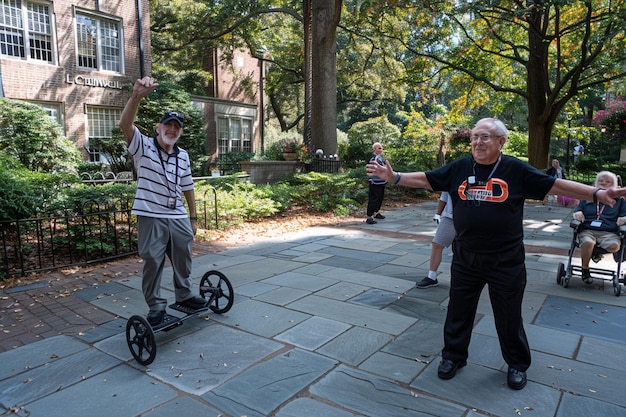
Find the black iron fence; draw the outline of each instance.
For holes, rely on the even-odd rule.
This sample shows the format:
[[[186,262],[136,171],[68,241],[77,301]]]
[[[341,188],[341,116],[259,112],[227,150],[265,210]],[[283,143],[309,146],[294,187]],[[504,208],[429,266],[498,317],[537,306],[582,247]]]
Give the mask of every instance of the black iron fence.
[[[306,163],[306,171],[310,172],[331,173],[336,173],[340,172],[342,166],[340,161],[336,159],[313,158],[310,163]]]
[[[136,220],[130,213],[130,207],[122,209],[101,209],[94,203],[88,203],[90,209],[82,214],[10,220],[0,221],[0,239],[2,243],[2,258],[5,275],[24,275],[29,273],[77,265],[82,265],[109,260],[137,253]]]
[[[0,235],[1,251],[0,278],[8,276],[25,275],[29,273],[101,262],[137,254],[137,244],[136,216],[131,214],[132,201],[117,203],[117,207],[107,207],[92,200],[81,205],[80,213],[61,216],[55,215],[33,218],[0,221]],[[204,195],[197,199],[196,206],[199,227],[207,229],[214,225],[218,229],[217,192],[212,186]]]

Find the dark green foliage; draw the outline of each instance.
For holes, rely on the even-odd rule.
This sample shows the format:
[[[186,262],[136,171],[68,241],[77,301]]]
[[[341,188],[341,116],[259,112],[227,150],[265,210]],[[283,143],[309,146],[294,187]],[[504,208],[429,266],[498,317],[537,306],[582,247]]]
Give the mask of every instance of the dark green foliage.
[[[0,150],[16,159],[30,171],[43,172],[55,172],[76,173],[76,166],[81,159],[80,154],[75,145],[64,136],[62,127],[43,110],[40,106],[22,101],[0,98]]]
[[[210,169],[206,169],[206,175],[211,175],[211,171],[215,168],[227,175],[233,174],[241,171],[241,167],[239,164],[240,161],[249,161],[254,157],[254,153],[250,152],[233,152],[220,155],[216,163],[211,165]]]
[[[576,170],[580,172],[592,172],[596,173],[602,170],[603,163],[602,159],[594,156],[585,155],[580,157],[575,164]]]
[[[65,188],[53,203],[48,206],[48,212],[59,215],[68,214],[72,215],[111,210],[124,210],[130,208],[134,199],[136,184],[114,183],[107,183],[98,186],[79,184]]]
[[[328,174],[312,172],[304,174],[295,174],[282,183],[290,185],[291,199],[293,204],[312,209],[319,212],[333,212],[340,215],[345,215],[357,208],[361,204],[353,198],[355,192],[364,185],[358,179],[352,176],[344,174]]]
[[[53,174],[29,171],[20,164],[17,160],[6,154],[0,153],[0,199],[0,220],[10,220],[35,217],[48,209],[66,186],[79,182],[77,176],[62,174]]]
[[[116,174],[126,171],[133,171],[133,161],[127,151],[125,140],[119,128],[112,129],[111,138],[94,138],[90,139],[90,144],[106,155],[110,162],[109,170]]]

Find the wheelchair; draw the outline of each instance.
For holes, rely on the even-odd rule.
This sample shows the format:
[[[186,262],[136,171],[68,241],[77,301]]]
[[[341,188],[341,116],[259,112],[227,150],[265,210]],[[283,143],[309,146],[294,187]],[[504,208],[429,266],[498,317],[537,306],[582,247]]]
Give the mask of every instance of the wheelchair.
[[[607,281],[612,281],[615,296],[620,296],[624,282],[624,274],[621,269],[622,263],[625,259],[624,255],[626,250],[626,225],[622,225],[614,232],[618,234],[620,241],[620,249],[616,252],[612,254],[617,265],[616,271],[589,266],[592,279],[601,279]],[[580,247],[580,243],[578,239],[578,233],[582,230],[580,221],[574,219],[570,221],[570,226],[574,231],[568,257],[567,265],[561,262],[558,265],[556,280],[558,284],[566,288],[569,286],[570,279],[576,276],[582,280],[582,267],[579,265],[572,265],[572,258],[576,247]],[[608,252],[602,248],[596,245],[593,250],[591,260],[597,264]]]

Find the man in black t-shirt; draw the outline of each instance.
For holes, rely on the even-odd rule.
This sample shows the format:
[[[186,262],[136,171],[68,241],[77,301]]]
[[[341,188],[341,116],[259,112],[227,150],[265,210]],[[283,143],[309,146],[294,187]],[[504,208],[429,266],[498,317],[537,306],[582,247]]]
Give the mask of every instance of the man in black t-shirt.
[[[508,137],[508,131],[500,120],[489,118],[478,121],[471,133],[472,156],[459,159],[433,171],[405,173],[394,172],[388,161],[383,167],[375,163],[368,163],[366,167],[369,176],[376,176],[394,184],[440,191],[448,191],[453,205],[453,218],[457,235],[452,246],[451,284],[446,321],[444,327],[444,345],[437,375],[443,379],[452,379],[458,370],[466,365],[469,344],[481,291],[487,284],[502,354],[508,366],[507,383],[512,389],[521,390],[527,383],[526,371],[531,363],[530,350],[524,329],[521,309],[526,280],[525,255],[523,240],[523,207],[526,198],[542,200],[546,194],[564,195],[578,199],[591,199],[613,206],[617,197],[626,196],[626,189],[615,187],[605,190],[550,176],[516,158],[504,155],[501,151]]]

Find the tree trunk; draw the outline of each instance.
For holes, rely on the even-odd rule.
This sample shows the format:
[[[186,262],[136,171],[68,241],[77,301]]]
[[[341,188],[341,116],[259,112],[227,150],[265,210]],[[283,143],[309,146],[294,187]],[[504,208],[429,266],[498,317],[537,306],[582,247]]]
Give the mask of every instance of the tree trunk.
[[[529,136],[528,147],[528,157],[529,163],[539,169],[546,169],[549,157],[550,134],[551,129],[546,130],[545,127],[549,109],[547,109],[550,88],[549,81],[546,76],[547,72],[548,42],[544,41],[542,26],[542,13],[535,9],[528,17],[529,55],[527,66],[527,95]]]
[[[312,6],[312,57],[311,64],[312,68],[311,111],[311,144],[316,149],[322,149],[326,155],[332,155],[337,153],[337,140],[336,129],[337,123],[336,96],[337,92],[336,69],[336,29],[340,19],[342,0],[316,0],[311,2]]]

